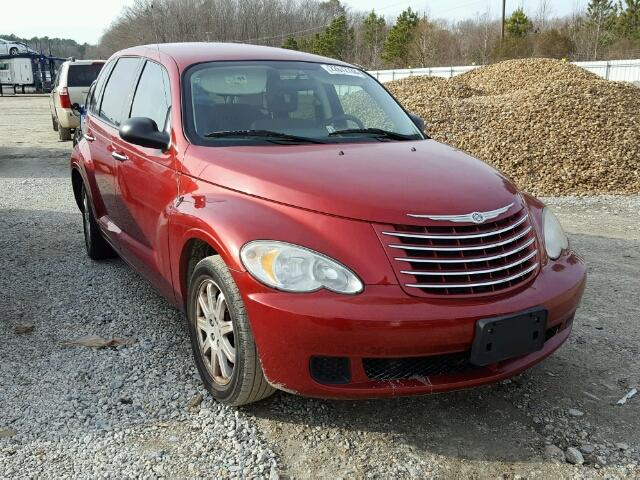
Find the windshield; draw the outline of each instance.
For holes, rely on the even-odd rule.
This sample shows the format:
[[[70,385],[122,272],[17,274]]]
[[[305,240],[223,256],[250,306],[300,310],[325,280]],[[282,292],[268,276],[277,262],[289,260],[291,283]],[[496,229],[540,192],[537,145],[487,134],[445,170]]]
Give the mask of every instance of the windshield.
[[[212,62],[195,65],[186,71],[184,85],[185,126],[188,136],[193,143],[203,145],[267,145],[289,143],[330,143],[415,140],[425,138],[400,106],[374,79],[358,69],[334,65],[302,62],[256,61],[230,62]]]

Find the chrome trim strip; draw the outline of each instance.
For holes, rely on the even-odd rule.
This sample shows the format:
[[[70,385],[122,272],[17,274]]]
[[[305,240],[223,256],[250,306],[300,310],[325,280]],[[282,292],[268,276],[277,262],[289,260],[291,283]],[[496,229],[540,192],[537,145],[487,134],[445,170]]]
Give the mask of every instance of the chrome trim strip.
[[[407,216],[414,218],[425,218],[438,221],[463,222],[472,223],[480,223],[495,218],[510,209],[514,205],[514,201],[508,205],[497,209],[485,212],[472,212],[467,214],[455,215],[439,215],[417,214],[407,214]],[[478,214],[482,217],[480,221],[475,220],[475,218]]]
[[[404,245],[390,244],[389,247],[392,248],[407,250],[430,251],[462,251],[485,250],[505,245],[517,240],[532,231],[532,226],[529,226],[527,229],[518,234],[503,241],[491,244],[477,246],[459,247],[430,247],[422,246]]]
[[[461,284],[405,284],[406,287],[417,288],[430,288],[435,289],[458,288],[467,288],[494,285],[514,280],[531,272],[537,268],[540,264],[536,263],[535,264],[523,271],[509,277],[502,279],[493,281]]]
[[[422,258],[395,257],[394,260],[416,263],[445,263],[449,264],[458,263],[468,263],[489,261],[510,256],[528,247],[535,242],[535,238],[531,238],[528,242],[517,248],[508,252],[505,252],[501,254],[489,257],[474,258],[464,259],[466,258],[454,259],[444,259]]]
[[[432,239],[440,239],[444,240],[457,239],[464,239],[481,238],[495,235],[506,232],[515,228],[520,225],[529,218],[527,213],[523,217],[513,224],[507,227],[489,232],[467,235],[431,235],[417,234],[393,232],[385,232],[387,231],[380,232],[384,235],[405,238]]]
[[[429,272],[423,271],[407,271],[401,270],[401,273],[416,276],[424,275],[433,276],[456,276],[480,274],[484,274],[496,272],[509,269],[527,261],[537,254],[535,250],[521,259],[508,265],[503,266],[491,269],[463,271],[447,271],[447,270],[438,272],[430,271]]]

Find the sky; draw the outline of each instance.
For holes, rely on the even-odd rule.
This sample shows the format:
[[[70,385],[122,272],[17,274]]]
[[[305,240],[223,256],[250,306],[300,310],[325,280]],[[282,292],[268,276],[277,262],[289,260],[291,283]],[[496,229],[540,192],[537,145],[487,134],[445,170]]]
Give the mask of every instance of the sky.
[[[55,0],[28,0],[26,6],[17,0],[5,0],[0,10],[0,34],[14,34],[24,38],[40,36],[71,38],[80,43],[97,43],[102,33],[118,15],[123,7],[131,4],[134,0]],[[394,17],[407,7],[420,11],[426,10],[431,17],[459,20],[476,16],[488,12],[497,19],[501,11],[501,0],[342,0],[354,10],[369,10],[373,8],[380,14],[390,17]],[[585,6],[587,0],[547,0],[552,16],[563,16]],[[507,13],[522,5],[532,16],[537,10],[540,0],[507,0]]]

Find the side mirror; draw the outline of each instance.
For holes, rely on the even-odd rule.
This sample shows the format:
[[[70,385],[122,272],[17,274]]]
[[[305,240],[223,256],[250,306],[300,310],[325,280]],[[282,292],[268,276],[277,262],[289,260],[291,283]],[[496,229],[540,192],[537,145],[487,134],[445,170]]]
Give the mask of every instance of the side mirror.
[[[72,111],[78,115],[80,115],[82,114],[82,110],[81,106],[77,103],[73,103],[71,107]]]
[[[164,151],[168,149],[170,142],[170,138],[168,133],[159,131],[156,122],[150,118],[142,117],[133,117],[124,121],[119,128],[119,136],[124,140],[132,144],[144,147],[160,149]]]
[[[409,112],[409,116],[413,122],[419,129],[423,133],[425,128],[425,123],[423,119],[417,115],[410,113]]]

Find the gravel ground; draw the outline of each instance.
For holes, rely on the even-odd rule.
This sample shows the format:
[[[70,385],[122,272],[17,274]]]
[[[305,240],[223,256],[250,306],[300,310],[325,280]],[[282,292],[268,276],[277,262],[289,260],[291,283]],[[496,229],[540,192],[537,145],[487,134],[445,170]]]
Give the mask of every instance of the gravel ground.
[[[80,215],[73,202],[66,168],[71,143],[60,143],[51,129],[46,97],[0,98],[0,315],[0,478],[155,477],[190,477],[469,478],[613,478],[640,477],[640,393],[620,407],[615,402],[640,383],[640,338],[638,296],[640,289],[640,197],[547,198],[566,226],[573,244],[589,263],[589,284],[569,342],[546,361],[514,379],[470,391],[402,399],[356,402],[322,401],[279,393],[260,404],[234,410],[215,404],[202,389],[193,363],[183,318],[120,260],[94,263],[85,256]],[[86,335],[128,340],[127,345],[98,349],[66,343]]]

